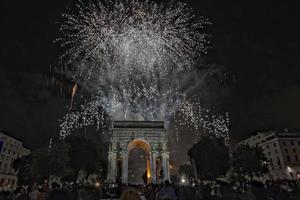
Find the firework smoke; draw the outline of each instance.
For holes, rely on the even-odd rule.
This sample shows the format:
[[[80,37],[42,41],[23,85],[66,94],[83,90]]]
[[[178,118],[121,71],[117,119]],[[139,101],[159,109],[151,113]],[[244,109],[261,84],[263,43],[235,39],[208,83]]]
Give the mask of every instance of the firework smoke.
[[[113,119],[122,120],[126,119],[139,120],[162,120],[167,122],[185,100],[187,95],[185,85],[193,70],[194,62],[206,53],[207,35],[203,33],[203,29],[209,22],[201,17],[196,17],[192,9],[183,3],[172,1],[165,3],[156,3],[151,1],[125,0],[120,1],[100,0],[96,1],[79,1],[74,9],[63,15],[65,20],[60,29],[63,36],[57,40],[66,51],[61,60],[69,65],[69,75],[76,82],[95,97],[89,104],[82,105],[79,111],[72,112],[65,116],[61,133],[63,137],[69,134],[68,130],[81,127],[95,121],[86,119],[86,113],[94,112],[89,119],[95,119],[98,124],[100,119],[96,117],[99,113],[95,107],[103,108]]]

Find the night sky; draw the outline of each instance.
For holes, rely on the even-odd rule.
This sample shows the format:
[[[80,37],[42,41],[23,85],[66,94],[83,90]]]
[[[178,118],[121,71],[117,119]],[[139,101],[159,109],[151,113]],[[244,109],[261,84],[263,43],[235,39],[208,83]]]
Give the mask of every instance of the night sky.
[[[246,137],[257,130],[275,129],[280,130],[287,128],[292,131],[300,131],[300,59],[299,55],[300,39],[300,16],[297,5],[286,1],[255,0],[247,1],[230,0],[226,1],[214,0],[194,0],[188,2],[198,13],[210,19],[213,24],[208,30],[212,36],[212,45],[205,60],[206,63],[223,66],[233,81],[219,86],[218,91],[225,91],[221,94],[218,92],[210,91],[212,101],[219,105],[230,113],[231,125],[230,129],[232,141],[234,142]],[[60,17],[66,7],[73,5],[74,1],[70,0],[56,0],[40,1],[34,0],[20,1],[0,0],[0,124],[0,129],[23,140],[28,147],[36,148],[47,144],[50,137],[58,135],[58,121],[65,113],[69,100],[61,97],[54,91],[46,85],[45,77],[49,70],[49,65],[56,65],[61,51],[53,41],[59,35],[58,30]]]

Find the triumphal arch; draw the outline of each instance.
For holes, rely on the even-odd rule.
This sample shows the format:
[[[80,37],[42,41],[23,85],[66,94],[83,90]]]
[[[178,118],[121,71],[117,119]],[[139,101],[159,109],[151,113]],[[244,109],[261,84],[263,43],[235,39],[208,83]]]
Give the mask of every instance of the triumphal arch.
[[[164,180],[170,180],[169,163],[169,153],[167,149],[167,134],[166,130],[162,121],[114,121],[112,128],[112,134],[110,138],[110,142],[108,154],[108,169],[107,180],[112,181],[117,181],[119,178],[124,184],[128,184],[128,159],[130,151],[135,148],[139,148],[143,149],[146,153],[147,163],[147,183],[157,183]]]

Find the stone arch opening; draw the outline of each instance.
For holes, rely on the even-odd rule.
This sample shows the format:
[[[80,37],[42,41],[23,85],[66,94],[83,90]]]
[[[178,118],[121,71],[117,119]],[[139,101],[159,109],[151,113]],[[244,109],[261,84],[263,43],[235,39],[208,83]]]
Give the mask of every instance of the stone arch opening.
[[[129,161],[132,155],[129,154],[134,153],[134,151],[142,150],[142,152],[140,151],[139,153],[144,153],[145,159],[144,157],[146,164],[146,181],[147,183],[151,183],[152,182],[151,179],[152,174],[151,173],[151,160],[150,162],[151,156],[151,146],[146,140],[140,139],[135,139],[128,144],[127,150],[128,154],[128,158],[127,163],[128,161],[128,166],[133,165],[134,165],[134,163],[130,163]],[[128,176],[128,180],[130,179],[129,175],[129,171],[127,172],[124,171],[124,173],[128,173],[127,178]],[[142,164],[137,164],[140,165]],[[144,173],[143,171],[142,173]]]
[[[144,150],[148,153],[152,152],[151,151],[151,146],[146,140],[142,139],[135,139],[129,143],[127,149],[128,153],[129,152],[134,148],[140,148]]]

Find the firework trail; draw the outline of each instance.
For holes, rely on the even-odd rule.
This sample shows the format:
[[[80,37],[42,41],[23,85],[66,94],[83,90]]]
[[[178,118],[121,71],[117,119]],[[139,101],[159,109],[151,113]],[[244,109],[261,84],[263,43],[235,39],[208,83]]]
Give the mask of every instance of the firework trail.
[[[181,127],[187,127],[191,129],[195,132],[195,143],[199,138],[199,136],[207,134],[209,135],[213,135],[224,138],[226,144],[229,145],[229,139],[230,141],[229,132],[229,125],[230,127],[229,114],[226,112],[224,115],[217,113],[205,108],[196,97],[189,97],[186,101],[181,104],[174,117],[175,121],[176,121],[175,125],[177,141],[178,143],[179,139],[179,134],[178,130]]]
[[[95,100],[82,104],[78,110],[69,112],[69,113],[65,115],[63,119],[61,120],[62,122],[60,125],[60,130],[61,128],[60,134],[61,138],[64,138],[72,133],[72,132],[85,127],[97,124],[97,130],[101,128],[105,128],[106,122],[106,118],[105,113],[101,106],[101,102],[96,99]]]
[[[88,112],[91,105],[96,105],[100,107],[114,119],[122,120],[126,119],[139,120],[159,120],[168,121],[185,99],[187,94],[183,88],[183,84],[190,76],[195,60],[199,58],[206,53],[207,37],[203,30],[209,22],[203,18],[195,16],[193,10],[184,3],[173,1],[162,3],[156,3],[152,1],[125,0],[119,1],[97,0],[95,1],[78,1],[74,9],[70,10],[63,15],[64,21],[60,28],[62,35],[57,41],[65,51],[61,58],[69,67],[68,76],[73,78],[75,82],[95,97],[89,104],[81,106],[80,111],[73,112],[66,115],[61,126],[61,135],[66,136],[70,129],[77,128],[91,122],[82,117]],[[95,109],[90,117],[99,114]]]

